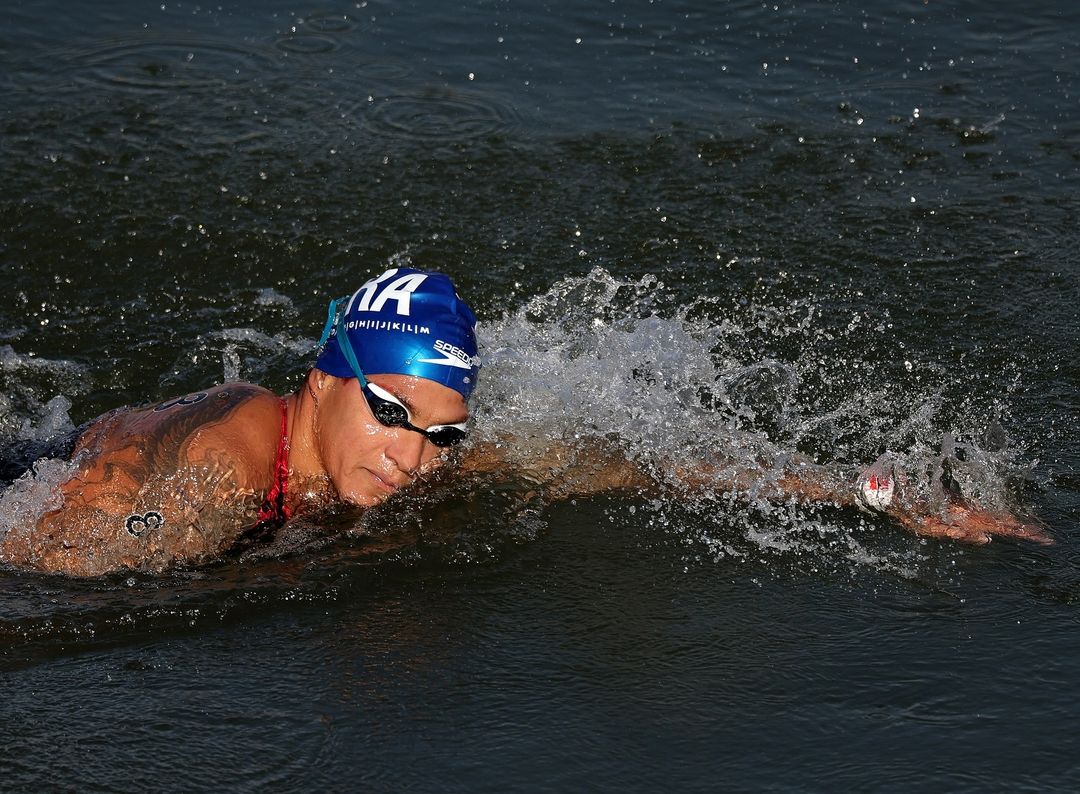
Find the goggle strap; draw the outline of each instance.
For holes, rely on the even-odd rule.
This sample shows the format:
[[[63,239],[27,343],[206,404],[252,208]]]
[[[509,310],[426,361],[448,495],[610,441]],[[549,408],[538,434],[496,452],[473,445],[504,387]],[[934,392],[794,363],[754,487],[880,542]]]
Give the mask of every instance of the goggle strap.
[[[346,333],[342,325],[345,316],[344,313],[338,321],[336,337],[338,341],[339,348],[346,359],[358,380],[361,387],[365,387],[369,384],[360,367]]]
[[[331,299],[328,304],[327,317],[322,333],[316,347],[320,349],[327,343],[336,318],[338,299]]]

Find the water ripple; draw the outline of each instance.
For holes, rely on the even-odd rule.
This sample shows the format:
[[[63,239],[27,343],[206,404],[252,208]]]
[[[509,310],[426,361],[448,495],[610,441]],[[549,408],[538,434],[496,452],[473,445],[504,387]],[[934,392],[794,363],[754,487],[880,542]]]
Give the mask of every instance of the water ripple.
[[[366,127],[375,133],[419,140],[458,140],[478,138],[506,133],[520,123],[516,112],[510,107],[487,96],[446,89],[431,89],[419,94],[400,94],[379,98],[362,106],[358,113]]]
[[[357,29],[357,22],[348,16],[340,13],[320,12],[304,18],[288,33],[279,36],[275,42],[277,48],[288,54],[314,55],[330,53],[339,49],[342,45],[337,34],[347,33]]]
[[[403,62],[384,60],[362,60],[357,62],[352,66],[354,74],[374,80],[380,80],[391,81],[406,78],[414,72],[413,67],[407,63]]]
[[[337,50],[340,46],[337,40],[332,37],[316,33],[297,32],[284,35],[277,39],[276,46],[286,53],[306,54],[324,54]]]
[[[76,71],[80,80],[104,86],[151,92],[226,88],[233,85],[255,81],[272,69],[275,60],[265,52],[230,41],[176,38],[163,39],[154,38],[138,40],[109,40],[90,47],[59,54]]]
[[[350,31],[357,28],[357,21],[345,14],[325,12],[311,14],[305,18],[303,23],[305,27],[311,30],[326,33],[334,33]]]

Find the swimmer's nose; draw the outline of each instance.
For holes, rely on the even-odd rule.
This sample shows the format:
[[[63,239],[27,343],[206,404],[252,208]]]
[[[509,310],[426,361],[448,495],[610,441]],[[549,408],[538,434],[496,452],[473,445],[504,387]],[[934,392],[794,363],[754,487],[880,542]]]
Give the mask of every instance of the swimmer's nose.
[[[424,449],[427,443],[425,438],[418,433],[402,428],[395,433],[393,442],[387,447],[387,455],[398,470],[407,475],[411,482],[416,475],[423,462]]]

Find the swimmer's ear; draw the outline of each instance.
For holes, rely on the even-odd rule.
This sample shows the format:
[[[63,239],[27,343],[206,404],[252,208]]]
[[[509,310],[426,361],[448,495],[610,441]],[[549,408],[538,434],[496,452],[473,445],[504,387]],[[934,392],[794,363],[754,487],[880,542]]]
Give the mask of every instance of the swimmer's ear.
[[[320,392],[325,391],[330,384],[332,377],[326,373],[313,367],[309,369],[305,379],[307,389],[312,398],[316,398],[316,392]]]

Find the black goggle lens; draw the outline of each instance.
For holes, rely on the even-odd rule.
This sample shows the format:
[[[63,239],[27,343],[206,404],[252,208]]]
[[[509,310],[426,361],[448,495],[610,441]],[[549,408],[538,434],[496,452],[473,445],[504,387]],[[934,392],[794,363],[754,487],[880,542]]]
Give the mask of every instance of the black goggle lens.
[[[409,423],[407,413],[403,407],[384,400],[368,391],[367,397],[375,418],[382,424],[393,427],[405,426]]]

